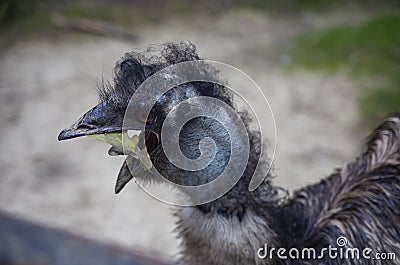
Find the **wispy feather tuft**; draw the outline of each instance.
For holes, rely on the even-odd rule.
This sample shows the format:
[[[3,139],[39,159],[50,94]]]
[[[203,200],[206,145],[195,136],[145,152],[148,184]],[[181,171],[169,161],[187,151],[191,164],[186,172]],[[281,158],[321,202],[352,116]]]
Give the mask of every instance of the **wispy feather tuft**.
[[[152,45],[143,52],[131,52],[127,53],[116,63],[114,71],[114,76],[112,81],[107,80],[103,77],[102,77],[97,89],[99,97],[101,101],[109,100],[113,102],[118,103],[128,100],[143,81],[158,71],[168,66],[187,61],[200,60],[195,47],[192,43],[188,42],[174,43],[168,42],[161,45]]]

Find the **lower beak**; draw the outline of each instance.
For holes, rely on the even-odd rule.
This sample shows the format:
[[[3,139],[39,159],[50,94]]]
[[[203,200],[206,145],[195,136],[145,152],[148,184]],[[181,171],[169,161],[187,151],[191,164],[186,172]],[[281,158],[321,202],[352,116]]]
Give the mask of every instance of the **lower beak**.
[[[127,183],[135,177],[141,175],[147,174],[151,174],[151,173],[143,168],[139,160],[136,159],[132,157],[128,156],[124,162],[119,172],[115,186],[115,194],[117,194],[124,188]]]

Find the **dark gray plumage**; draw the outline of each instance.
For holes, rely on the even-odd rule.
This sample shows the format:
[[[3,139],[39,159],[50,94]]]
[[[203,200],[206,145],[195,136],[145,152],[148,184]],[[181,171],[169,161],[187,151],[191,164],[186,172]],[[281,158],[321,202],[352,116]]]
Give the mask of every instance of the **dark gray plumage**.
[[[182,256],[181,263],[193,265],[202,264],[351,264],[399,264],[400,244],[400,115],[387,120],[374,131],[368,139],[361,154],[356,160],[341,168],[335,170],[333,174],[320,182],[297,191],[292,198],[278,198],[278,190],[271,182],[271,176],[267,176],[263,184],[252,192],[248,192],[248,186],[260,154],[260,134],[248,130],[251,150],[246,169],[242,177],[230,191],[220,198],[212,202],[198,206],[178,208],[175,214],[178,218],[176,231],[182,240]],[[200,172],[189,174],[171,164],[163,152],[159,137],[162,123],[172,104],[194,96],[207,96],[219,99],[233,107],[232,96],[223,86],[204,82],[192,82],[175,88],[165,93],[153,108],[146,122],[146,131],[142,136],[154,166],[173,182],[186,185],[199,185],[210,181],[214,175],[222,170],[229,159],[229,142],[221,125],[208,118],[195,118],[185,125],[180,142],[183,153],[190,158],[198,156],[198,142],[205,136],[213,138],[218,144],[218,156],[209,166]],[[60,140],[92,134],[121,131],[123,115],[129,100],[139,85],[150,76],[159,70],[176,63],[200,59],[192,44],[178,44],[168,43],[160,47],[161,56],[148,58],[140,53],[127,53],[116,65],[114,84],[104,84],[100,90],[101,102],[70,127],[59,134]],[[275,256],[271,259],[259,259],[256,251],[266,243],[271,247],[294,248],[301,250],[305,248],[314,248],[318,253],[325,247],[337,245],[336,239],[341,236],[347,237],[350,247],[370,248],[373,253],[388,252],[397,254],[397,260],[379,260],[330,258],[326,255],[318,259],[295,260],[291,259],[279,259]],[[139,164],[129,155],[120,172],[116,189],[118,193],[132,177],[126,163]],[[135,177],[151,179],[151,175],[137,166],[138,170],[133,173]],[[250,120],[245,113],[238,113],[248,126]],[[110,153],[115,155],[122,154],[120,151],[111,149]],[[195,93],[186,93],[189,89]]]

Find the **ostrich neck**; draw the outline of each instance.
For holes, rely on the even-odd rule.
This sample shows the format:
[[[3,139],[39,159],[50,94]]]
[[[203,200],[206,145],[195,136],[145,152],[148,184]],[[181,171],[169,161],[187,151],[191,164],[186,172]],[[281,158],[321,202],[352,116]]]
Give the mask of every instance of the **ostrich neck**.
[[[196,208],[204,214],[217,214],[228,218],[236,218],[240,221],[248,211],[259,212],[259,208],[266,208],[270,205],[273,206],[277,196],[276,188],[271,183],[271,178],[266,168],[266,161],[259,161],[261,146],[260,134],[248,130],[247,135],[249,151],[247,164],[244,171],[235,185],[227,192],[222,196],[217,199],[205,204],[199,205]],[[184,146],[183,152],[186,157],[194,158],[199,154],[198,145],[203,137],[210,137],[216,144],[217,152],[211,164],[202,170],[195,172],[184,173],[175,181],[181,182],[185,185],[199,185],[208,183],[218,177],[220,177],[226,168],[230,166],[229,161],[233,160],[237,162],[236,154],[231,151],[230,134],[224,129],[222,125],[210,119],[201,119],[193,120],[181,134],[180,146]],[[266,169],[266,178],[260,187],[251,193],[248,189],[250,181],[257,166]],[[208,128],[200,133],[195,129],[200,128]],[[214,188],[211,185],[210,189]]]
[[[256,251],[265,244],[276,244],[277,237],[273,230],[274,218],[277,207],[277,189],[271,185],[269,174],[261,186],[252,193],[247,189],[259,157],[259,139],[257,134],[249,133],[250,157],[246,168],[242,176],[233,188],[220,198],[208,203],[196,206],[179,208],[175,213],[178,218],[177,227],[178,236],[182,239],[183,251],[182,264],[256,264]],[[221,160],[228,159],[230,154],[224,153]],[[217,138],[222,134],[213,133]]]
[[[265,192],[269,192],[264,188],[260,188],[253,192],[248,196],[245,195],[248,191],[235,186],[230,192],[218,199],[205,205],[178,208],[175,214],[178,218],[176,231],[182,242],[182,264],[190,264],[194,265],[207,264],[260,264],[257,255],[257,250],[266,244],[276,246],[280,245],[277,243],[278,237],[274,231],[274,223],[273,214],[276,209],[275,205],[271,202],[269,202]],[[265,202],[262,207],[260,204],[263,201]]]

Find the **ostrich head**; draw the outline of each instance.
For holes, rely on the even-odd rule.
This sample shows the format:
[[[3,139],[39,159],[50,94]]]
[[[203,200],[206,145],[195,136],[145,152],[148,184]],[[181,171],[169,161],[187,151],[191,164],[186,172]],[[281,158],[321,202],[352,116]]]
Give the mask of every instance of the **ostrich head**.
[[[192,44],[181,43],[177,44],[168,43],[159,47],[161,56],[149,56],[145,53],[127,53],[116,65],[113,83],[103,82],[99,90],[100,103],[86,113],[74,124],[60,133],[58,139],[63,140],[84,136],[107,134],[121,132],[128,130],[140,130],[144,128],[139,135],[139,148],[146,150],[154,166],[163,177],[179,185],[190,186],[198,186],[209,182],[222,173],[229,161],[231,154],[230,135],[221,123],[211,118],[202,116],[191,119],[184,124],[179,133],[179,148],[183,155],[189,159],[198,159],[202,152],[198,146],[204,138],[211,138],[214,142],[215,151],[213,159],[206,167],[196,171],[187,171],[172,164],[164,152],[161,137],[161,130],[168,113],[176,106],[183,101],[201,96],[216,99],[235,109],[232,99],[232,95],[225,86],[210,82],[198,81],[181,84],[160,95],[148,114],[143,115],[141,109],[145,108],[148,103],[145,98],[131,107],[136,110],[135,122],[125,125],[124,118],[132,97],[143,82],[157,72],[169,66],[184,62],[200,60],[195,48]],[[152,174],[146,170],[136,158],[128,155],[120,171],[115,189],[117,194],[132,177],[153,180]],[[257,144],[257,138],[254,133],[249,135],[251,151],[245,174],[254,169],[254,160],[258,159]],[[124,155],[124,151],[113,146],[109,151],[109,155]],[[238,113],[247,130],[248,119],[245,113]],[[174,114],[177,119],[186,114],[182,109]],[[209,67],[207,74],[215,77],[218,73]],[[174,123],[174,116],[171,121]]]

